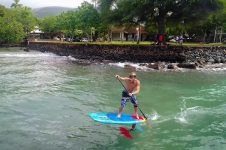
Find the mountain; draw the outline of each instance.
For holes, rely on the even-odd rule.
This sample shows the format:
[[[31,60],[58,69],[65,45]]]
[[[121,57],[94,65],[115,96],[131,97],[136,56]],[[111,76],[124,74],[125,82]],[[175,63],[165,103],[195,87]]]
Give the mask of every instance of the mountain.
[[[44,7],[33,9],[33,11],[34,15],[38,17],[38,18],[42,18],[48,16],[56,16],[62,13],[62,12],[66,12],[71,10],[75,10],[75,8],[64,7],[52,6],[50,7]]]

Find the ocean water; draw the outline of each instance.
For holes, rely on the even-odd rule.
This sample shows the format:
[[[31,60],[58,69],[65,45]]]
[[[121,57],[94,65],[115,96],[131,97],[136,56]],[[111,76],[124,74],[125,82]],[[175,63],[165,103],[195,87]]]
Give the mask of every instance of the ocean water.
[[[36,51],[24,52],[18,48],[13,48],[9,49],[0,49],[0,150],[7,150],[81,150],[91,149],[116,150],[187,150],[222,150],[226,149],[226,74],[225,68],[208,70],[189,70],[178,72],[160,72],[139,68],[137,75],[141,82],[141,92],[138,97],[139,105],[142,110],[149,118],[148,122],[151,124],[151,128],[144,124],[138,127],[143,130],[137,130],[132,132],[133,138],[132,140],[126,138],[120,134],[119,129],[120,125],[111,125],[101,124],[90,119],[88,114],[92,112],[117,112],[120,102],[122,87],[120,83],[114,78],[115,73],[123,76],[127,76],[130,70],[122,68],[125,63],[103,64],[84,64],[71,57],[65,57],[59,56],[49,53],[41,53]],[[133,113],[133,106],[128,103],[124,111],[126,113]]]

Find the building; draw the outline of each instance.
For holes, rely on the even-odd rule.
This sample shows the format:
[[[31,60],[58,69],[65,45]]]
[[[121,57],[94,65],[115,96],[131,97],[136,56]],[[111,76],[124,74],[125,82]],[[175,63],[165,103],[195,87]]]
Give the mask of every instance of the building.
[[[43,32],[39,29],[38,25],[37,27],[36,25],[34,30],[30,32],[30,38],[33,39],[47,39],[62,40],[64,37],[64,33],[62,32]]]
[[[36,27],[35,25],[34,30],[33,29],[30,33],[30,40],[40,39],[40,34],[42,34],[43,33],[37,25]]]
[[[147,39],[147,35],[148,35],[143,26],[140,26],[140,30],[139,27],[131,26],[133,27],[112,27],[111,29],[111,33],[110,37],[112,41],[138,41],[139,38],[140,40],[141,41],[145,41]]]

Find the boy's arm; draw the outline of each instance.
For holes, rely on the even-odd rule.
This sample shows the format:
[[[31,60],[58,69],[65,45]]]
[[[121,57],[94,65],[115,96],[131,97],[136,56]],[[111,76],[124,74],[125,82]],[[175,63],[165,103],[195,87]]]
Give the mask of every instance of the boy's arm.
[[[118,75],[115,75],[116,78],[120,80],[125,81],[129,80],[129,78],[127,77],[122,77]]]

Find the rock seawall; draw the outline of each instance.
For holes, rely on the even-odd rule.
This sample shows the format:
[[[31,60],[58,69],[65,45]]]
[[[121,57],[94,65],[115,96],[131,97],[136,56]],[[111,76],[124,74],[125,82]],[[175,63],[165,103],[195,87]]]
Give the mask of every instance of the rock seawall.
[[[211,63],[226,63],[226,47],[197,47],[175,46],[163,46],[141,45],[110,45],[100,44],[102,45],[94,44],[77,44],[59,43],[37,42],[30,42],[29,47],[30,49],[37,50],[43,52],[51,52],[61,56],[71,56],[75,58],[82,59],[96,60],[101,61],[105,60],[120,61],[127,61],[143,63],[157,62],[161,61],[162,62],[168,62],[173,63],[177,62],[182,63],[196,63],[200,64]]]

